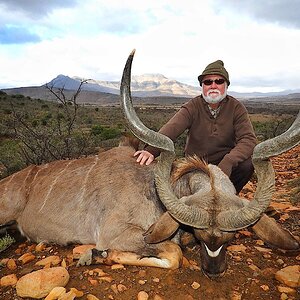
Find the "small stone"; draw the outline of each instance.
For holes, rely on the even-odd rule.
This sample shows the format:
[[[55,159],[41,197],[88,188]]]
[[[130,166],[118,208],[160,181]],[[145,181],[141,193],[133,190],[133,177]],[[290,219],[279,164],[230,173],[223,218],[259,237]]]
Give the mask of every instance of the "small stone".
[[[249,267],[250,269],[256,272],[260,272],[260,270],[256,265],[252,264],[250,264]]]
[[[17,268],[17,267],[16,263],[14,259],[10,259],[8,260],[6,265],[9,270],[16,270]]]
[[[140,280],[137,282],[141,285],[144,285],[146,282],[146,280]]]
[[[189,267],[190,265],[189,260],[184,256],[183,255],[182,262],[182,266],[185,267]]]
[[[140,291],[137,296],[137,300],[148,300],[149,296],[148,293],[147,293],[144,291]]]
[[[66,289],[63,287],[54,287],[50,292],[45,299],[46,300],[54,300],[58,299],[58,298],[66,293]]]
[[[116,294],[120,293],[119,292],[117,288],[117,285],[116,284],[112,284],[110,288],[111,288],[112,291]]]
[[[270,249],[257,246],[253,247],[260,252],[267,253],[269,253],[273,251]]]
[[[18,262],[19,261],[23,264],[25,264],[30,262],[34,260],[35,259],[35,255],[34,255],[30,252],[23,254],[22,256],[18,258]]]
[[[289,298],[287,294],[283,293],[282,293],[280,297],[280,300],[288,300],[288,298]]]
[[[61,263],[61,266],[65,268],[67,267],[67,264],[64,258]]]
[[[54,266],[58,265],[61,261],[61,258],[58,256],[50,256],[48,257],[47,257],[35,263],[37,264],[34,265],[41,266],[45,266],[47,265]]]
[[[0,264],[1,267],[3,267],[7,265],[7,262],[10,260],[7,258],[3,258],[5,259],[1,259]]]
[[[193,282],[191,286],[194,290],[195,288],[195,290],[200,288],[200,284],[197,282]]]
[[[104,276],[99,278],[100,281],[104,281],[110,283],[114,280],[113,279],[111,276]]]
[[[59,286],[64,287],[68,283],[69,279],[69,275],[68,271],[64,268],[60,267],[54,267],[52,268],[44,269],[33,272],[25,275],[19,279],[16,285],[17,296],[24,297],[39,298],[46,297],[51,291],[55,287]]]
[[[68,292],[63,295],[59,297],[59,300],[72,300],[76,298],[76,294],[71,291]]]
[[[164,298],[157,294],[155,294],[153,300],[164,300]]]
[[[99,282],[97,282],[99,281],[90,277],[88,277],[88,280],[91,285],[94,286],[98,285]]]
[[[91,294],[88,294],[86,298],[88,299],[86,300],[98,300],[100,299],[95,296]]]
[[[292,288],[289,287],[279,286],[277,288],[280,293],[291,294],[289,295],[294,295],[296,294],[296,290]]]
[[[256,243],[258,245],[263,246],[265,243],[261,240],[257,240]]]
[[[124,265],[120,264],[115,264],[111,266],[112,271],[113,270],[120,269],[125,269]]]
[[[36,244],[31,244],[33,245],[28,246],[27,251],[30,252],[35,250],[36,246]]]
[[[122,284],[118,284],[117,287],[118,292],[122,293],[123,292],[127,290],[127,287],[126,286]]]
[[[233,291],[230,295],[230,300],[242,300],[242,295],[236,291]]]
[[[269,286],[267,285],[261,285],[260,287],[265,291],[269,291]]]
[[[12,286],[16,284],[18,280],[16,274],[12,274],[5,276],[1,277],[0,282],[0,286]]]
[[[80,291],[75,288],[70,288],[70,292],[71,290],[76,296],[76,298],[79,298],[83,296],[84,294],[84,292]]]
[[[101,277],[109,275],[102,270],[103,269],[97,268],[92,270],[94,274],[95,272],[97,275],[97,276]]]
[[[96,245],[91,245],[92,244],[88,245],[82,245],[78,246],[73,249],[73,258],[75,259],[79,259],[81,255],[87,251],[96,247]]]
[[[282,269],[275,273],[275,278],[279,281],[290,287],[299,287],[300,285],[300,265],[296,265],[292,266],[289,266]]]
[[[242,244],[238,245],[232,245],[227,247],[227,250],[231,252],[246,252],[246,250],[247,248]]]
[[[160,279],[158,278],[153,278],[153,282],[158,283],[160,282]]]
[[[281,259],[277,259],[277,263],[280,265],[284,265],[284,261]]]
[[[40,252],[44,250],[45,250],[46,246],[47,245],[43,242],[40,242],[40,243],[36,245],[35,250],[36,252]]]

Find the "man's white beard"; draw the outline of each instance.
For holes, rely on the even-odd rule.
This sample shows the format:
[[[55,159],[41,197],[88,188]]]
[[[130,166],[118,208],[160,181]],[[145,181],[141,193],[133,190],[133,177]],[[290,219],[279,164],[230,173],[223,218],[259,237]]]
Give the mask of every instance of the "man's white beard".
[[[217,89],[211,89],[207,91],[207,95],[206,97],[203,93],[202,95],[204,99],[207,103],[214,104],[221,102],[226,96],[227,94],[227,90],[226,88],[223,94]],[[209,95],[213,92],[214,92],[212,95],[214,96]],[[215,95],[215,93],[219,93],[217,94],[219,95]]]

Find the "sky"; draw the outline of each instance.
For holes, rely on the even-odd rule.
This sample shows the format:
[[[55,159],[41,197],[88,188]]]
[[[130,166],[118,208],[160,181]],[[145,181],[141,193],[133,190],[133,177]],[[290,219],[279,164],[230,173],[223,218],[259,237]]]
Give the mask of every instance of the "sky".
[[[211,0],[108,0],[46,0],[0,0],[0,88],[28,86],[37,86],[47,83],[60,74],[98,80],[119,81],[127,58],[132,49],[136,49],[132,70],[133,75],[158,73],[186,84],[198,86],[197,77],[209,63],[221,59],[229,73],[231,83],[229,90],[240,92],[269,92],[300,88],[300,1],[296,0]]]

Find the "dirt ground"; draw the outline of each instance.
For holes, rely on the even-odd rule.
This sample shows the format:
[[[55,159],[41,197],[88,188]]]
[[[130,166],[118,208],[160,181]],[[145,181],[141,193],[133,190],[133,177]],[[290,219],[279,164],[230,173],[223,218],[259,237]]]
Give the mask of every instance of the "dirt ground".
[[[212,280],[204,276],[201,272],[197,257],[199,252],[199,246],[195,245],[186,247],[183,251],[185,257],[183,266],[176,270],[167,270],[147,267],[121,266],[114,268],[110,266],[92,266],[76,267],[76,262],[72,258],[72,250],[75,246],[62,247],[55,245],[49,245],[41,252],[35,252],[35,244],[25,241],[15,232],[11,232],[19,240],[9,248],[0,254],[0,261],[4,258],[14,258],[17,264],[17,270],[10,270],[4,266],[0,268],[1,277],[15,272],[18,278],[34,270],[41,269],[34,264],[42,258],[52,255],[58,255],[66,265],[70,275],[70,280],[65,289],[76,288],[85,293],[80,299],[88,299],[87,294],[92,294],[100,300],[107,299],[144,299],[142,291],[146,292],[150,300],[186,300],[198,299],[213,300],[222,300],[289,299],[300,299],[300,289],[295,289],[294,294],[282,294],[277,288],[284,285],[275,279],[274,274],[285,266],[300,265],[300,253],[284,253],[277,250],[268,248],[250,229],[237,232],[235,239],[231,242],[230,246],[241,245],[234,252],[234,246],[227,254],[228,268],[223,277]],[[300,236],[300,199],[294,206],[290,202],[289,188],[286,184],[288,180],[300,177],[300,146],[272,160],[276,173],[276,190],[271,207],[270,212],[276,220],[295,235]],[[0,300],[23,299],[16,295],[15,287],[0,287]],[[251,199],[255,188],[255,182],[250,182],[242,192],[246,198]],[[35,259],[25,264],[17,260],[21,255],[28,252],[35,254]],[[101,278],[99,268],[107,274]]]

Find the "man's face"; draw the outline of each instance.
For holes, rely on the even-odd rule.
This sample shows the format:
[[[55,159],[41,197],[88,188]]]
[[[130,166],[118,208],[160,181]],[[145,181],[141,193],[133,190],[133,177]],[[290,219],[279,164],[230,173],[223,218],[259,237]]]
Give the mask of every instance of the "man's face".
[[[218,75],[205,75],[202,81],[202,93],[205,100],[209,103],[217,103],[219,102],[226,97],[227,91],[227,84],[225,80],[222,76]]]

